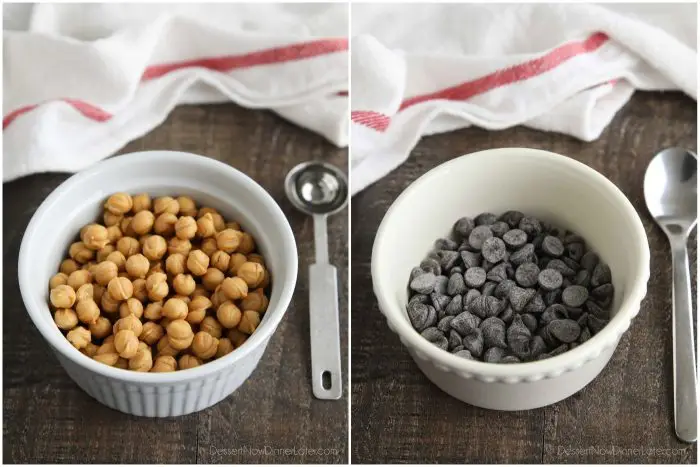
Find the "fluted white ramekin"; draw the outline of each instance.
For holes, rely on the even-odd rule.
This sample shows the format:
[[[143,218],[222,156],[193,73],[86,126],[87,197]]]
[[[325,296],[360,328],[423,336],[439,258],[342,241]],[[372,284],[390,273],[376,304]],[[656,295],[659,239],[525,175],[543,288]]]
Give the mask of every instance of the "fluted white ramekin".
[[[615,185],[598,172],[572,159],[545,151],[521,148],[504,148],[478,152],[453,159],[433,169],[411,184],[390,207],[378,230],[373,248],[371,269],[374,293],[390,328],[395,332],[426,376],[445,392],[472,405],[498,410],[523,410],[549,405],[574,394],[595,378],[609,361],[621,337],[639,311],[649,277],[650,254],[644,227],[632,204]],[[572,350],[545,360],[516,364],[494,364],[464,359],[434,346],[413,329],[406,312],[410,271],[428,254],[437,238],[447,236],[456,220],[464,216],[472,216],[485,211],[499,213],[511,209],[519,210],[565,227],[582,235],[611,268],[615,293],[612,320],[604,329],[588,341]]]
[[[279,206],[264,189],[247,176],[227,165],[212,159],[182,152],[148,151],[119,156],[97,164],[65,181],[40,206],[29,223],[22,242],[19,257],[19,286],[29,315],[39,331],[49,344],[70,377],[91,396],[107,406],[130,414],[153,417],[177,416],[204,409],[220,401],[235,391],[255,369],[271,337],[289,306],[297,278],[297,250],[291,227]],[[69,245],[82,226],[98,218],[104,201],[111,193],[119,191],[131,193],[147,192],[154,196],[165,195],[187,195],[193,197],[199,204],[214,207],[227,218],[237,220],[256,240],[272,276],[272,288],[268,309],[258,329],[242,346],[226,356],[196,368],[168,373],[141,373],[114,368],[95,361],[76,350],[65,338],[54,323],[48,304],[48,280],[56,273]]]

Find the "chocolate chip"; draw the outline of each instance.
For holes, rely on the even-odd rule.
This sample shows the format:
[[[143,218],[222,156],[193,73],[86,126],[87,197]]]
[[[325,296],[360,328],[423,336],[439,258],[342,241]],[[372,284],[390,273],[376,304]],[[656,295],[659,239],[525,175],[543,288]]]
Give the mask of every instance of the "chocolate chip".
[[[460,334],[455,330],[451,329],[448,334],[448,349],[452,349],[458,346],[462,345],[462,338]]]
[[[510,262],[514,265],[518,266],[526,262],[531,261],[532,257],[534,253],[534,246],[529,243],[512,253],[509,257]]]
[[[494,290],[494,296],[500,299],[505,299],[509,297],[510,292],[512,288],[516,286],[515,282],[509,279],[505,279],[498,284]]]
[[[464,296],[463,306],[468,307],[475,298],[481,296],[481,292],[479,290],[475,289],[470,289]]]
[[[477,267],[481,265],[482,259],[481,254],[477,252],[465,251],[461,251],[460,254],[463,262],[466,268]]]
[[[446,316],[439,320],[439,321],[437,325],[437,328],[444,333],[450,332],[448,331],[452,330],[450,325],[455,316]]]
[[[437,292],[430,293],[430,299],[432,304],[437,311],[441,311],[445,309],[449,304],[451,300],[451,297]]]
[[[483,352],[484,344],[484,340],[481,329],[477,328],[473,328],[475,329],[470,329],[464,337],[462,343],[465,349],[469,351],[473,356],[477,357],[481,357]]]
[[[535,294],[531,300],[527,304],[524,308],[523,311],[527,313],[531,313],[538,314],[543,312],[547,308],[542,297],[540,294]]]
[[[517,286],[513,286],[509,293],[509,300],[515,312],[521,312],[530,300],[532,299],[536,292],[534,289],[524,289]]]
[[[556,320],[567,319],[568,317],[567,310],[563,305],[559,304],[555,304],[548,307],[542,314],[540,318],[540,322],[544,325],[546,325],[552,321]]]
[[[610,268],[606,264],[602,263],[598,263],[594,269],[591,276],[591,285],[594,287],[598,287],[602,285],[610,283],[612,281],[611,272]]]
[[[507,306],[499,315],[498,317],[507,324],[507,325],[511,323],[515,314],[512,308],[513,307]]]
[[[523,287],[531,287],[538,283],[538,276],[540,272],[539,267],[534,263],[526,262],[519,265],[515,272],[515,279],[518,284]]]
[[[453,266],[449,271],[449,276],[456,273],[461,275],[462,274],[464,273],[464,269],[463,266]]]
[[[441,275],[436,277],[436,280],[433,291],[439,293],[445,295],[447,292],[448,276]]]
[[[566,256],[563,256],[559,259],[571,269],[574,271],[576,271],[580,269],[580,264],[576,261]],[[576,274],[571,274],[574,275]]]
[[[527,243],[527,234],[523,231],[519,229],[513,229],[505,233],[502,238],[504,242],[508,247],[513,248],[519,248],[523,246]]]
[[[423,271],[428,272],[432,272],[435,276],[440,275],[441,271],[440,264],[436,259],[432,258],[426,258],[420,263],[420,267]]]
[[[540,255],[537,262],[538,266],[541,270],[547,269],[547,266],[549,262],[552,258],[546,255]]]
[[[575,276],[576,271],[566,265],[563,260],[559,259],[555,259],[550,261],[547,265],[547,269],[552,269],[558,271],[562,276],[567,277]]]
[[[435,241],[435,250],[447,250],[456,251],[459,246],[457,242],[451,239],[446,238],[442,238]]]
[[[484,225],[489,226],[497,221],[498,218],[494,213],[485,212],[478,215],[474,220],[476,225],[480,226]]]
[[[445,336],[440,330],[435,327],[430,327],[420,332],[423,337],[434,345],[444,350],[448,350],[448,340]]]
[[[457,250],[457,251],[461,253],[463,251],[473,251],[474,249],[469,245],[468,240],[463,240],[460,244]]]
[[[496,221],[498,222],[493,223],[490,227],[495,236],[499,238],[502,238],[504,234],[510,230],[510,226],[505,222],[501,221]]]
[[[487,274],[495,265],[495,263],[492,263],[485,259],[482,262],[481,267]]]
[[[597,287],[591,291],[591,295],[595,298],[599,300],[604,300],[604,299],[612,297],[615,292],[615,289],[612,284],[604,284]]]
[[[411,271],[410,275],[409,282],[411,281],[418,276],[424,274],[425,272],[424,270],[418,267],[414,267]]]
[[[530,343],[530,359],[537,359],[541,355],[546,352],[547,346],[541,336],[534,336]]]
[[[538,319],[532,314],[528,313],[524,313],[520,315],[520,316],[524,325],[528,328],[531,333],[535,332],[537,330],[538,324]]]
[[[494,292],[497,285],[497,283],[489,281],[485,283],[481,290],[482,295],[485,296],[492,296]]]
[[[585,308],[589,313],[594,315],[599,318],[604,319],[609,319],[609,312],[603,309],[596,304],[592,300],[588,300],[585,304]]]
[[[586,327],[585,329],[584,327],[579,337],[578,342],[582,344],[583,343],[587,341],[591,338],[591,334],[590,330]]]
[[[504,259],[506,254],[506,247],[504,241],[496,237],[492,237],[488,238],[483,242],[481,251],[484,258],[492,263],[497,263]]]
[[[496,316],[504,309],[504,305],[497,297],[480,295],[482,296],[477,297],[470,302],[468,311],[477,316],[483,319],[489,317]]]
[[[561,256],[564,252],[564,246],[560,239],[554,236],[548,235],[543,238],[541,247],[542,251],[548,255],[555,257]]]
[[[570,243],[566,245],[567,256],[575,261],[580,261],[585,251],[584,245],[581,243]]]
[[[431,299],[428,295],[420,294],[415,294],[410,298],[408,303],[410,304],[416,302],[422,303],[427,305],[431,303]]]
[[[453,329],[460,333],[460,335],[466,335],[469,329],[471,329],[479,327],[482,321],[476,316],[467,311],[455,316],[450,324]]]
[[[563,278],[560,272],[554,269],[543,269],[538,275],[537,281],[541,288],[547,291],[552,291],[560,288],[562,284]]]
[[[545,305],[549,306],[556,303],[560,303],[561,297],[561,289],[557,289],[546,293],[544,297]]]
[[[447,293],[452,296],[459,294],[463,294],[467,291],[467,287],[461,274],[453,274],[449,279],[447,286]]]
[[[603,329],[608,322],[608,320],[598,318],[594,315],[588,315],[588,327],[593,335],[597,334],[601,330]]]
[[[436,252],[437,256],[438,256],[442,272],[443,271],[449,271],[456,263],[460,256],[456,251],[445,250],[441,250]]]
[[[487,280],[492,281],[499,283],[507,279],[507,263],[500,263],[495,266],[488,271],[487,276]]]
[[[582,286],[587,288],[590,284],[590,274],[587,270],[583,269],[581,269],[576,275],[574,279],[574,284]]]
[[[530,346],[531,332],[523,322],[521,316],[516,315],[513,320],[507,331],[507,341],[509,349],[518,357],[525,358],[530,355]]]
[[[563,241],[565,243],[563,244],[578,243],[585,244],[585,239],[579,235],[574,233],[568,232]]]
[[[583,305],[588,298],[588,290],[584,287],[576,285],[572,285],[565,288],[562,293],[562,301],[564,305],[571,307],[579,307]]]
[[[475,226],[474,222],[471,218],[463,217],[456,222],[453,227],[453,232],[460,238],[466,239],[468,237]]]
[[[569,343],[574,342],[579,337],[581,330],[577,322],[570,319],[564,319],[562,320],[554,320],[547,325],[547,331],[562,343]]]
[[[474,228],[471,232],[469,236],[469,245],[477,250],[481,250],[483,243],[489,238],[493,238],[493,233],[489,227],[485,225],[481,225]]]
[[[537,219],[529,216],[524,216],[521,220],[518,225],[519,229],[525,232],[531,238],[538,234],[542,232],[542,226],[541,222]]]
[[[474,358],[469,351],[464,349],[460,349],[459,351],[455,352],[454,351],[454,355],[458,356],[462,358],[470,360],[474,360]]]
[[[463,300],[461,295],[455,295],[447,305],[445,306],[444,310],[447,315],[456,316],[462,312],[463,304]]]
[[[507,211],[500,216],[499,220],[506,222],[511,228],[515,228],[520,222],[523,219],[524,215],[522,212],[513,210],[509,210],[511,211]]]
[[[496,317],[490,317],[482,321],[480,326],[484,339],[484,344],[488,347],[496,347],[507,348],[507,345],[505,341],[506,327],[503,321]]]
[[[587,327],[589,314],[584,312],[581,316],[576,319],[577,322],[582,329],[586,327]]]
[[[500,363],[501,359],[505,356],[505,349],[498,347],[492,347],[488,348],[484,354],[484,361],[488,363]]]
[[[599,262],[599,258],[596,253],[592,251],[587,251],[582,257],[580,261],[580,265],[584,268],[591,274]]]
[[[470,267],[464,274],[464,279],[465,283],[468,287],[475,288],[481,287],[485,283],[487,274],[482,267]]]
[[[411,281],[410,286],[411,289],[419,293],[425,294],[429,294],[433,291],[436,280],[436,275],[431,272],[427,272],[420,275],[416,277]]]
[[[567,307],[567,314],[568,318],[574,320],[578,320],[584,313],[583,309],[581,308],[571,307]]]
[[[428,321],[429,310],[428,309],[428,305],[418,302],[410,302],[407,306],[407,312],[412,325],[416,330],[421,331],[428,327],[426,324]]]

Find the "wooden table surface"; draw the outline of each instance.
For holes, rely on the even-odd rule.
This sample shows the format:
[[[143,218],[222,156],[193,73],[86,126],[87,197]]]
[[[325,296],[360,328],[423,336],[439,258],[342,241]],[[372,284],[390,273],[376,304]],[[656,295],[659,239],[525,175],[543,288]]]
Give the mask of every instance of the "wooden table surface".
[[[348,454],[347,413],[347,264],[347,209],[329,219],[330,259],[338,267],[345,396],[339,401],[319,401],[311,393],[307,271],[313,256],[313,224],[310,218],[294,210],[284,197],[283,182],[286,172],[300,162],[312,159],[327,161],[347,170],[347,151],[338,149],[317,135],[297,127],[268,112],[248,110],[229,104],[178,107],[160,127],[124,148],[122,153],[151,149],[185,150],[222,160],[252,177],[271,193],[287,215],[296,236],[300,258],[300,271],[292,305],[272,338],[257,370],[234,394],[210,409],[179,418],[151,419],[126,415],[98,404],[70,380],[26,314],[17,283],[18,251],[24,230],[35,210],[48,194],[69,176],[65,174],[34,175],[4,185],[4,286],[4,389],[3,460],[7,463],[274,463],[346,463]]]
[[[519,463],[697,463],[697,446],[678,442],[673,433],[670,256],[666,239],[645,210],[642,183],[645,166],[659,149],[674,145],[696,149],[697,131],[696,101],[677,93],[639,93],[622,109],[599,140],[588,144],[560,134],[540,132],[519,127],[495,133],[473,128],[425,138],[418,145],[407,162],[384,179],[354,197],[352,203],[352,365],[352,461],[374,463],[390,462]],[[566,400],[545,408],[511,413],[485,410],[464,404],[442,392],[423,375],[381,317],[371,289],[370,266],[371,249],[376,230],[389,205],[413,181],[432,168],[458,155],[486,149],[511,146],[540,148],[566,154],[602,172],[628,196],[642,218],[651,246],[651,278],[641,312],[621,341],[608,366],[590,385]],[[693,282],[695,286],[696,238],[690,239]]]

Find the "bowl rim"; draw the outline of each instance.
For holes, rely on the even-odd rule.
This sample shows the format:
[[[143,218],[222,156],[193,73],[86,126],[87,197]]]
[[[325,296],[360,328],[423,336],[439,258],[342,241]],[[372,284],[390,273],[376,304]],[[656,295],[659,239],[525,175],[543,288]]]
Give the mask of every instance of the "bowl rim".
[[[20,246],[18,264],[18,276],[20,291],[27,313],[44,339],[65,358],[85,369],[106,377],[126,382],[149,384],[163,384],[182,383],[203,379],[221,371],[247,356],[271,337],[285,314],[290,303],[296,285],[298,269],[298,257],[294,235],[288,220],[279,205],[266,190],[251,178],[233,167],[211,158],[183,151],[149,150],[123,154],[99,162],[65,180],[45,198],[33,215],[26,229]],[[40,316],[48,309],[47,304],[36,298],[27,271],[28,251],[36,230],[49,208],[65,193],[92,177],[136,163],[143,163],[146,157],[149,163],[158,162],[193,164],[223,173],[235,183],[245,186],[274,217],[279,219],[282,230],[284,258],[280,260],[288,263],[291,271],[286,280],[280,284],[282,291],[276,306],[267,310],[266,315],[270,317],[235,351],[198,367],[170,372],[157,373],[132,371],[106,365],[90,358],[71,345],[64,336],[53,332],[52,324]]]
[[[431,169],[407,186],[388,209],[379,226],[373,245],[371,264],[371,274],[374,292],[379,304],[380,311],[386,318],[391,329],[398,334],[402,343],[416,353],[419,358],[430,360],[446,369],[464,375],[475,375],[502,381],[531,377],[540,377],[548,374],[552,376],[574,369],[595,358],[611,345],[615,345],[639,311],[641,301],[646,294],[646,289],[650,274],[650,252],[644,227],[638,214],[628,199],[617,186],[596,170],[574,159],[550,151],[528,148],[506,147],[483,150],[458,156]],[[535,158],[581,173],[599,186],[618,207],[633,226],[636,234],[634,240],[638,245],[639,253],[633,285],[613,318],[600,332],[584,343],[562,354],[543,360],[513,364],[499,364],[465,359],[435,346],[421,336],[402,315],[401,307],[383,293],[382,274],[377,260],[382,244],[386,241],[385,234],[394,212],[412,192],[419,190],[426,182],[470,158],[480,158],[506,157]]]

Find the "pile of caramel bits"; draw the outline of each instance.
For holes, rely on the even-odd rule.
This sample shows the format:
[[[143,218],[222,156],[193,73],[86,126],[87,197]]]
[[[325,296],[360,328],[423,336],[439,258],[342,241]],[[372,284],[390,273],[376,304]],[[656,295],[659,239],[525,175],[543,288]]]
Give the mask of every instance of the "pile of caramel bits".
[[[68,258],[61,263],[60,271],[50,279],[50,298],[55,322],[72,345],[86,355],[106,365],[142,372],[164,372],[192,368],[221,357],[240,347],[257,328],[268,305],[269,273],[251,235],[243,231],[237,222],[227,222],[215,209],[197,206],[191,198],[163,196],[152,200],[148,194],[115,193],[104,204],[103,222],[84,226],[80,232],[80,240],[70,245]]]

